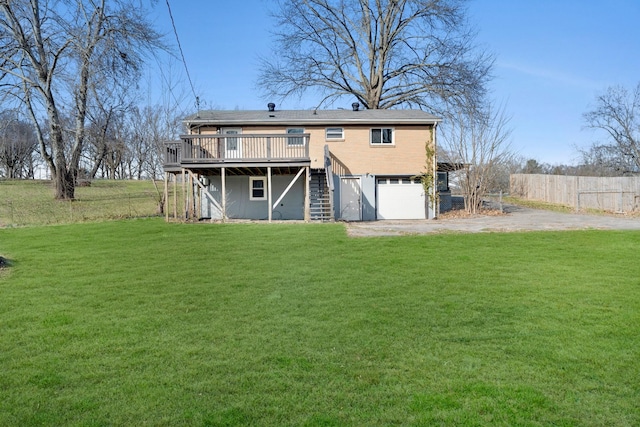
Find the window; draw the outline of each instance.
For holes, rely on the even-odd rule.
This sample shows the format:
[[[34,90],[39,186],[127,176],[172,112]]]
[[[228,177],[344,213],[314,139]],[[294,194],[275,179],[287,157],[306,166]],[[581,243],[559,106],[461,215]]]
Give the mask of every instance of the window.
[[[448,173],[446,172],[438,172],[437,175],[437,190],[440,191],[449,191],[448,178]]]
[[[343,128],[326,128],[326,139],[329,140],[340,139],[344,139],[344,132]]]
[[[304,138],[300,136],[301,137],[288,137],[287,140],[287,145],[290,146],[300,146],[304,145]],[[288,127],[287,132],[288,135],[293,134],[301,134],[305,133],[303,128],[289,128]]]
[[[250,200],[267,200],[266,189],[266,177],[250,177]]]
[[[371,131],[371,144],[376,145],[393,145],[393,128],[372,128]]]

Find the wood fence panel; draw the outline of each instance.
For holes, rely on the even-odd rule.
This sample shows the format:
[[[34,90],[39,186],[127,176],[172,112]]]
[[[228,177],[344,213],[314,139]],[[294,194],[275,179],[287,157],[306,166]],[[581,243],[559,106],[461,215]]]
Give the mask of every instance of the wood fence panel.
[[[512,195],[529,200],[534,200],[573,207],[575,209],[594,209],[615,212],[629,212],[640,210],[640,177],[592,177],[534,174],[512,174],[510,178],[510,191]]]

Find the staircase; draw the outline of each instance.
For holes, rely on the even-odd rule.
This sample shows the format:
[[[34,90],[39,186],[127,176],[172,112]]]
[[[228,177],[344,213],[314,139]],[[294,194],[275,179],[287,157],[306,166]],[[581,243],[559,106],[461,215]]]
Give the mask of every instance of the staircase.
[[[326,172],[322,169],[312,169],[309,186],[310,190],[310,221],[317,221],[326,222],[334,220],[331,204],[332,200],[326,179]]]

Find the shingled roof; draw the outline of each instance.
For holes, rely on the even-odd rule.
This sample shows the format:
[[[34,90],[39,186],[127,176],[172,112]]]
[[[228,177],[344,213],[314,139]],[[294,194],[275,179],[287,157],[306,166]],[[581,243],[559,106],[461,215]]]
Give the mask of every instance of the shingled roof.
[[[340,109],[336,110],[215,110],[201,111],[184,119],[187,126],[196,125],[267,125],[271,124],[278,125],[335,125],[358,124],[434,124],[441,121],[440,118],[420,110],[391,110],[375,109],[367,110]]]

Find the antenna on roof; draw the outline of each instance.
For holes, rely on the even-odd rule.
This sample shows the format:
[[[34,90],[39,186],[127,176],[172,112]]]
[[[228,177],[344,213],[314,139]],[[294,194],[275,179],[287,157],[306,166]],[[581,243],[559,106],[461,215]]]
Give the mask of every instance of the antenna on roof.
[[[320,101],[320,102],[314,109],[313,115],[317,115],[317,111],[324,102],[329,98],[333,96],[334,95],[328,95]]]

